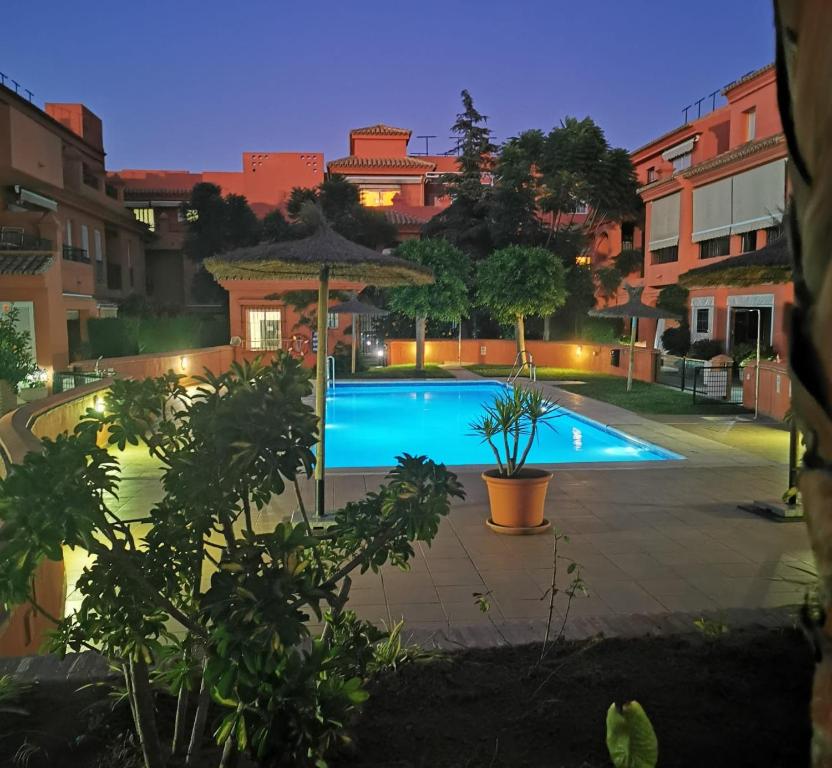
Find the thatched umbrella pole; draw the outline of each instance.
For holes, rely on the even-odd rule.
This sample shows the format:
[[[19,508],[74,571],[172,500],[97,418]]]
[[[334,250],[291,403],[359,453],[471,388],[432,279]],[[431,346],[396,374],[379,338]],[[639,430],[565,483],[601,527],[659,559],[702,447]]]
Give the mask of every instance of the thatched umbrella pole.
[[[329,287],[330,266],[325,264],[321,268],[319,274],[318,304],[317,311],[317,335],[318,341],[316,357],[316,376],[315,411],[318,421],[319,439],[314,474],[316,493],[316,510],[320,515],[325,508],[325,476],[324,472],[325,458],[326,393],[327,363],[327,347]]]
[[[657,307],[646,305],[641,301],[642,287],[636,287],[625,284],[625,288],[628,294],[628,301],[624,304],[590,311],[589,316],[609,318],[630,318],[630,338],[628,348],[629,356],[626,388],[628,392],[632,390],[637,322],[638,318],[657,319],[679,319],[677,315]]]
[[[360,334],[358,325],[359,321],[359,316],[353,312],[351,325],[352,333],[351,365],[351,372],[354,376],[356,372],[357,354],[357,347],[360,342]]]
[[[351,361],[352,373],[355,374],[357,367],[357,352],[360,345],[360,328],[359,324],[361,316],[383,316],[388,314],[387,311],[361,301],[354,296],[348,300],[339,304],[329,307],[328,312],[336,314],[349,314],[352,319],[352,338]]]

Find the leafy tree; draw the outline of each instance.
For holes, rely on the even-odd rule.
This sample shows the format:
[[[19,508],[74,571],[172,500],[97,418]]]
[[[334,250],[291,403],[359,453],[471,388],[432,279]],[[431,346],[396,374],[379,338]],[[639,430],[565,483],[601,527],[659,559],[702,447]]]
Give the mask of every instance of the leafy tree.
[[[543,241],[543,229],[538,207],[539,192],[534,171],[534,153],[539,150],[539,142],[535,140],[543,137],[540,132],[530,131],[517,138],[512,138],[502,146],[496,166],[496,181],[491,202],[490,217],[492,242],[498,248],[513,244],[537,245]]]
[[[261,232],[261,224],[244,195],[230,194],[225,197],[225,219],[223,236],[226,247],[234,248],[254,245],[260,240]]]
[[[61,652],[93,647],[123,671],[128,699],[146,768],[161,768],[171,759],[187,766],[207,765],[202,747],[211,700],[221,712],[213,738],[222,749],[221,768],[231,767],[240,751],[262,766],[322,766],[328,753],[345,738],[344,725],[367,697],[365,681],[386,663],[380,651],[386,635],[346,610],[353,571],[378,570],[386,561],[404,568],[413,554],[412,540],[431,541],[454,496],[464,495],[455,475],[425,458],[403,455],[380,489],[336,512],[332,527],[318,536],[310,528],[297,482],[311,471],[317,421],[304,399],[312,392],[307,372],[288,356],[280,355],[271,365],[245,364],[219,376],[206,373],[198,389],[186,390],[176,375],[142,381],[115,381],[106,395],[103,414],[90,408],[71,435],[43,441],[43,452],[32,452],[0,484],[0,517],[4,536],[0,555],[0,600],[4,604],[37,603],[31,580],[42,559],[60,560],[63,547],[77,548],[93,557],[77,583],[81,606],[57,624],[52,647]],[[124,521],[114,512],[122,473],[117,456],[96,445],[103,433],[112,446],[143,444],[162,466],[163,499],[149,504],[138,520]],[[287,489],[294,490],[304,524],[281,523],[270,531],[257,524],[255,513]],[[177,697],[174,710],[154,706],[154,693],[164,690]],[[174,719],[172,744],[161,744],[159,717]],[[313,616],[326,627],[314,633],[308,623]]]
[[[611,300],[616,294],[622,282],[622,275],[616,266],[610,266],[608,267],[602,267],[596,270],[595,275],[599,295],[607,301]]]
[[[470,263],[467,256],[458,249],[443,239],[409,240],[396,250],[397,256],[429,267],[434,271],[436,283],[425,286],[405,286],[393,289],[388,296],[390,309],[416,320],[416,370],[421,371],[424,367],[425,328],[427,319],[443,321],[455,321],[466,315],[470,305],[467,284],[470,271]]]
[[[562,313],[569,327],[569,331],[577,338],[581,338],[584,322],[590,309],[595,305],[595,285],[590,267],[574,264],[566,270],[566,281],[567,297]]]
[[[658,294],[656,302],[657,307],[664,309],[677,315],[682,318],[687,317],[687,305],[689,294],[689,290],[683,286],[676,284],[672,284],[662,288]]]
[[[478,284],[477,295],[479,303],[487,308],[502,322],[516,322],[518,352],[525,350],[525,317],[531,315],[541,316],[553,313],[565,303],[567,295],[566,284],[566,271],[562,263],[543,247],[510,246],[493,252],[478,268],[477,277]]]
[[[278,208],[265,215],[262,221],[262,240],[266,242],[275,242],[287,240],[292,238],[292,230],[290,224]]]
[[[342,176],[334,175],[328,178],[316,188],[296,188],[292,190],[287,206],[287,212],[292,219],[292,237],[302,237],[309,233],[311,226],[303,221],[302,212],[304,204],[309,201],[318,203],[326,218],[335,231],[348,239],[371,248],[381,248],[395,245],[397,234],[396,227],[380,212],[361,206],[358,188]]]
[[[492,167],[492,157],[497,149],[491,139],[491,132],[487,125],[487,118],[474,107],[473,99],[466,89],[461,94],[463,111],[459,113],[451,131],[457,138],[459,173],[447,174],[441,179],[453,200],[450,206],[426,224],[424,231],[426,237],[443,237],[476,259],[484,258],[492,248],[489,220],[489,204],[491,188],[482,184],[482,174]]]
[[[37,365],[32,356],[31,341],[30,334],[26,331],[21,330],[18,326],[19,311],[13,306],[8,312],[0,312],[0,381],[5,381],[16,392],[20,383],[37,371]]]

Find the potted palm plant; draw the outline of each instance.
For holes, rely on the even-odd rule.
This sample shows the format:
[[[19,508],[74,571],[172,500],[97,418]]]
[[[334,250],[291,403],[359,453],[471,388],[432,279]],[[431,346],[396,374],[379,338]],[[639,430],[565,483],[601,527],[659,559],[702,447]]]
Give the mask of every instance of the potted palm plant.
[[[492,402],[483,406],[483,415],[470,425],[474,433],[490,446],[497,463],[496,468],[482,473],[488,491],[491,515],[487,523],[491,529],[499,533],[520,534],[540,533],[548,529],[550,524],[544,518],[544,504],[552,473],[546,470],[525,466],[526,460],[540,430],[545,427],[553,428],[550,422],[561,414],[558,406],[539,391],[514,387],[498,394]]]

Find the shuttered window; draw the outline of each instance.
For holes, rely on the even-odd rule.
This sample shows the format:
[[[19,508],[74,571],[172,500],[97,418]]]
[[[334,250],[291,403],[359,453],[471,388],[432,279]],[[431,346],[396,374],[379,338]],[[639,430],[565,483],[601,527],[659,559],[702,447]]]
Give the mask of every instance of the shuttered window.
[[[649,250],[654,251],[664,248],[678,245],[679,237],[680,193],[673,194],[654,201],[649,204],[649,213],[650,231]]]
[[[693,221],[692,242],[698,242],[730,235],[732,223],[732,177],[693,189]]]
[[[776,225],[781,221],[785,205],[785,160],[779,160],[758,167],[737,175],[733,177],[733,212],[731,228],[731,234],[739,234]]]

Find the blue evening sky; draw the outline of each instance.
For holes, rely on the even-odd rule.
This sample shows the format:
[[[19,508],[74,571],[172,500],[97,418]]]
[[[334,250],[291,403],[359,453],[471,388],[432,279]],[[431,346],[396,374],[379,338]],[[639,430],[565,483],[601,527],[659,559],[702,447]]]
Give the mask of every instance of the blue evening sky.
[[[459,107],[459,91],[467,87],[500,140],[532,126],[547,129],[567,115],[590,116],[602,125],[612,143],[632,149],[682,123],[682,108],[774,58],[771,0],[700,0],[696,3],[656,0],[427,0],[412,2],[368,0],[145,0],[129,3],[118,0],[46,0],[15,4],[4,11],[0,34],[0,70],[34,92],[38,101],[83,102],[103,119],[109,167],[238,170],[242,151],[323,151],[329,160],[347,153],[347,130],[381,121],[412,129],[415,134],[437,134],[430,151],[449,149],[448,130]],[[424,142],[412,140],[411,149],[421,150]]]

